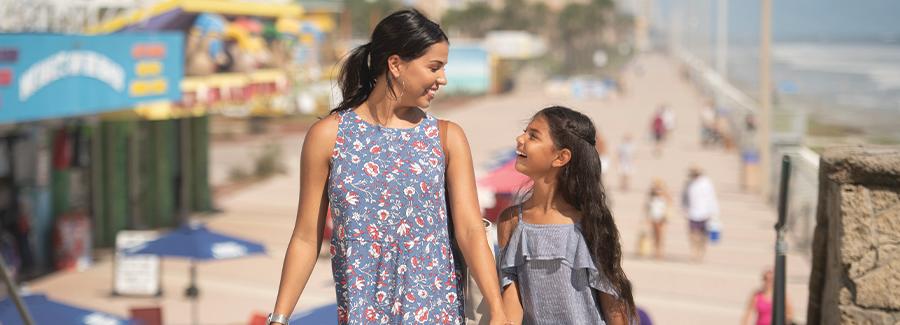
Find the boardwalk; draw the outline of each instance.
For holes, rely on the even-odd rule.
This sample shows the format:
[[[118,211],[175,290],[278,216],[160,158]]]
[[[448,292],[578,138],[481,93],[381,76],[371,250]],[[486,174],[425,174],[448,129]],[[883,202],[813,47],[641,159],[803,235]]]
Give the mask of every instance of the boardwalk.
[[[537,110],[548,105],[559,104],[578,109],[592,117],[606,139],[611,154],[626,132],[633,134],[637,146],[635,157],[635,174],[632,178],[630,192],[620,192],[614,168],[607,176],[607,186],[613,201],[613,213],[620,228],[626,257],[625,270],[634,283],[636,302],[648,310],[659,324],[736,324],[740,318],[750,293],[759,285],[762,268],[773,265],[775,209],[765,204],[760,196],[742,193],[738,186],[739,159],[736,153],[700,149],[699,141],[699,110],[703,99],[694,88],[680,78],[676,63],[663,56],[652,55],[639,59],[643,74],[639,76],[631,70],[626,75],[628,96],[606,100],[584,101],[538,98],[524,94],[540,93],[540,89],[522,91],[522,95],[487,100],[443,115],[460,123],[467,132],[477,163],[484,165],[493,153],[513,147],[513,139],[525,125],[525,121]],[[660,177],[665,181],[677,201],[689,167],[693,163],[701,165],[713,180],[718,191],[724,228],[722,243],[710,247],[704,263],[694,264],[688,261],[687,223],[680,213],[671,218],[667,228],[668,257],[664,261],[642,260],[635,256],[636,238],[647,192],[653,177]],[[660,103],[669,103],[676,115],[676,129],[661,157],[657,158],[652,155],[652,145],[647,135],[654,110]],[[796,321],[805,320],[809,262],[805,257],[790,255],[788,259],[788,292],[797,314]],[[514,123],[496,121],[522,121]]]
[[[645,74],[639,76],[632,72],[627,73],[628,95],[622,98],[582,101],[546,98],[539,86],[525,85],[515,94],[478,100],[462,107],[436,113],[461,124],[467,133],[480,174],[496,153],[513,147],[514,138],[534,112],[546,105],[559,104],[579,109],[594,118],[612,150],[627,131],[636,138],[635,169],[631,192],[620,192],[615,177],[609,177],[607,184],[614,202],[614,213],[621,231],[626,258],[625,269],[634,284],[637,303],[650,312],[657,324],[737,324],[751,291],[760,283],[760,270],[773,264],[774,210],[755,195],[741,193],[737,186],[738,159],[736,154],[699,148],[698,113],[702,98],[691,86],[677,76],[677,64],[663,56],[651,55],[639,59]],[[273,305],[281,263],[296,209],[298,152],[301,139],[283,139],[289,149],[289,174],[248,188],[219,202],[226,212],[209,220],[212,228],[262,241],[269,247],[269,256],[201,264],[198,269],[201,290],[200,319],[204,324],[245,324],[252,312],[268,312]],[[689,262],[687,256],[686,221],[677,213],[669,224],[667,236],[668,257],[662,261],[639,259],[634,255],[636,236],[646,193],[652,177],[662,177],[677,197],[691,163],[702,164],[718,188],[724,228],[722,243],[710,247],[705,262],[697,264]],[[109,297],[112,268],[110,261],[102,261],[86,272],[57,274],[30,284],[31,291],[44,291],[54,298],[124,315],[131,306],[162,306],[166,324],[187,324],[189,307],[181,292],[188,281],[187,263],[165,260],[163,282],[167,295],[159,298]],[[677,130],[661,157],[654,157],[646,133],[653,109],[660,103],[669,103],[677,115]],[[301,300],[298,311],[333,303],[334,296],[328,259],[321,259]],[[788,256],[788,292],[801,322],[805,317],[809,263],[803,256]],[[214,151],[212,159],[241,159],[233,156],[218,156]]]

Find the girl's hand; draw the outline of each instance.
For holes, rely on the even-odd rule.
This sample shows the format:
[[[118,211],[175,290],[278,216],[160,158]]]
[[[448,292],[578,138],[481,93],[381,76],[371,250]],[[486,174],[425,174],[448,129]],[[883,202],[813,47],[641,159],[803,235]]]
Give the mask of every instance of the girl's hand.
[[[490,325],[516,325],[516,322],[508,318],[504,310],[500,310],[496,311],[492,311],[490,314]]]
[[[507,320],[506,318],[492,317],[490,323],[490,325],[514,325],[516,324],[512,321]]]

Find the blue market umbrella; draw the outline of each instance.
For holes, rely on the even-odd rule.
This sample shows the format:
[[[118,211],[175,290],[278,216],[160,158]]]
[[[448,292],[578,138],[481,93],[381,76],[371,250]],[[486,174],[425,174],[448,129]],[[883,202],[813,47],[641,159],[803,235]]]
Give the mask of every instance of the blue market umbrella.
[[[258,254],[265,254],[265,247],[261,244],[223,234],[210,231],[203,224],[191,223],[149,242],[123,250],[126,255],[157,255],[167,257],[175,257],[186,258],[191,261],[190,276],[190,284],[185,294],[195,302],[200,290],[196,286],[196,261],[208,261],[238,258]],[[196,303],[193,307],[195,325],[197,323],[196,314]]]
[[[45,295],[39,294],[35,294],[22,297],[23,302],[27,307],[35,323],[35,324],[74,325],[89,325],[93,324],[116,325],[136,324],[137,323],[122,317],[73,306],[48,299]],[[24,324],[19,313],[14,304],[10,299],[4,299],[0,304],[0,324],[8,325],[19,324]]]
[[[124,254],[131,255],[156,255],[170,257],[178,257],[190,259],[194,261],[204,261],[237,258],[257,254],[265,254],[265,247],[261,244],[211,231],[201,224],[189,224],[181,227],[152,241],[126,249]]]
[[[337,308],[336,304],[331,304],[308,311],[295,314],[290,318],[289,323],[294,324],[300,324],[337,325]]]

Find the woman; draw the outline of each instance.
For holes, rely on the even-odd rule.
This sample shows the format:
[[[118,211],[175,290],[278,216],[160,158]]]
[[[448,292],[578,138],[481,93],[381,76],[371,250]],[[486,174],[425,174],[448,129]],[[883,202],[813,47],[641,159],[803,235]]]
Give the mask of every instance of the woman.
[[[313,125],[307,135],[302,150],[300,199],[296,223],[285,258],[275,309],[270,324],[285,324],[312,272],[321,243],[327,208],[331,204],[334,220],[331,252],[338,307],[338,316],[340,324],[391,323],[458,324],[464,322],[458,276],[455,270],[448,232],[445,195],[450,195],[455,237],[475,279],[491,310],[491,324],[506,324],[494,260],[487,244],[476,195],[471,156],[465,135],[459,125],[448,123],[446,156],[442,149],[437,120],[425,111],[441,86],[446,84],[444,69],[448,56],[448,39],[438,25],[414,10],[402,10],[385,17],[375,28],[370,42],[353,50],[342,66],[339,79],[343,100],[329,115]]]
[[[752,294],[746,307],[741,324],[746,325],[771,325],[773,308],[774,276],[772,269],[766,269],[762,275],[762,286]],[[793,314],[792,306],[786,295],[785,304],[785,324],[792,324]]]

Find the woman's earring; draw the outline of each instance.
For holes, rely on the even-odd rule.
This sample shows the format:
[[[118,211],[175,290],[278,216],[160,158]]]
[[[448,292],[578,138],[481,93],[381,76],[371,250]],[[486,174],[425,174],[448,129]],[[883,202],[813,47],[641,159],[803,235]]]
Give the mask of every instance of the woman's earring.
[[[398,97],[397,100],[399,101],[405,94],[405,90],[406,86],[405,85],[405,81],[401,79],[398,76],[398,80],[400,80],[401,84],[401,93]]]

